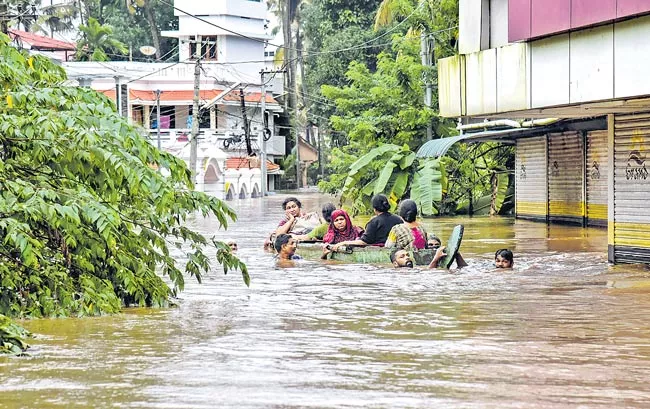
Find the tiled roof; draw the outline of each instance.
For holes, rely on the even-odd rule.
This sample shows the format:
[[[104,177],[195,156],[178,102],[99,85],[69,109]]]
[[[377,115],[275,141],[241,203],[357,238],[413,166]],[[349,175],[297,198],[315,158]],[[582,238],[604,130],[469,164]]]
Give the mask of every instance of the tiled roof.
[[[238,169],[247,168],[251,169],[256,168],[260,168],[260,159],[253,157],[231,157],[226,160],[225,165],[225,169]],[[268,160],[267,161],[267,171],[272,171],[279,170],[280,166]]]
[[[46,51],[75,51],[76,47],[75,43],[67,42],[36,34],[14,29],[8,29],[9,34],[12,39],[18,37],[25,43],[29,44],[32,49]]]
[[[160,97],[160,101],[192,101],[194,96],[194,90],[172,90],[168,91],[162,90]],[[145,101],[156,101],[156,93],[152,91],[129,89],[129,95],[130,99]],[[199,94],[200,100],[209,100],[217,96],[222,90],[201,90]]]
[[[161,102],[180,101],[192,104],[194,94],[193,90],[171,90],[167,91],[163,90],[160,96]],[[147,101],[151,102],[156,101],[155,91],[130,89],[129,92],[129,98],[132,100]],[[200,90],[200,99],[203,101],[208,101],[220,94],[224,90],[215,89],[211,90]],[[253,92],[251,93],[245,93],[245,101],[251,103],[258,103],[261,99],[261,92]],[[239,90],[228,93],[222,100],[232,102],[240,102]],[[112,99],[115,99],[115,91],[112,87],[111,89],[98,91],[108,96]],[[278,104],[271,94],[266,94],[266,103]]]
[[[261,101],[261,92],[254,92],[246,93],[244,98],[246,102],[252,102],[256,103]],[[238,89],[227,94],[223,99],[226,101],[240,101],[240,95]],[[266,93],[266,103],[277,103],[270,93]]]

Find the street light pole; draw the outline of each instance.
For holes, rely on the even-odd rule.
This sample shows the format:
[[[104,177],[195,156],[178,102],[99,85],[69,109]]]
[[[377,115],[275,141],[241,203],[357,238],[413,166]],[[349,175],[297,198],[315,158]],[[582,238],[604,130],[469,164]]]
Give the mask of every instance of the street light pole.
[[[267,196],[267,166],[266,143],[265,132],[267,123],[265,119],[266,101],[266,85],[264,79],[264,70],[260,70],[261,80],[261,103],[262,125],[262,129],[260,133],[261,139],[261,165],[260,163],[262,181],[261,182],[261,192],[262,196]]]
[[[426,31],[423,29],[420,36],[421,44],[421,61],[423,66],[427,68],[431,66],[431,61],[429,43],[428,37]],[[424,105],[431,109],[432,103],[432,85],[428,77],[428,71],[425,75],[425,86]],[[427,136],[427,140],[433,140],[433,133],[431,121],[428,121],[426,130]]]
[[[193,102],[192,121],[190,147],[190,169],[192,173],[192,181],[196,183],[197,177],[197,158],[199,129],[199,110],[200,88],[200,79],[201,67],[200,63],[201,59],[201,43],[202,39],[201,36],[197,36],[196,51],[195,59],[196,58],[194,77],[194,89]]]

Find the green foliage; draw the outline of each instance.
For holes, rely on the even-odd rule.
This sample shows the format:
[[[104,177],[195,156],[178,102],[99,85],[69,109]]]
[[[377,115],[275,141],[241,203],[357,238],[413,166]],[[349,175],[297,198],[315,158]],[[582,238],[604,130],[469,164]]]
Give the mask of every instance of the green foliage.
[[[178,40],[168,37],[161,37],[160,32],[164,30],[178,30],[178,19],[174,15],[173,2],[164,2],[156,0],[117,0],[113,3],[107,2],[103,12],[105,23],[111,25],[114,29],[115,38],[123,43],[131,46],[135,56],[146,58],[137,51],[144,45],[153,46],[157,49],[156,58],[161,58],[168,61],[177,60],[178,50],[174,51],[178,44]]]
[[[0,314],[0,354],[19,354],[26,350],[29,346],[24,340],[32,335],[23,328],[12,322],[9,318],[4,315]]]
[[[414,187],[411,190],[411,199],[417,203],[420,210],[424,215],[432,215],[438,212],[433,206],[434,202],[441,202],[443,195],[443,185],[442,181],[444,174],[443,168],[440,163],[440,160],[428,159],[430,160],[422,160],[420,165],[415,173],[413,177],[413,183]]]
[[[473,145],[459,144],[455,145],[444,159],[445,165],[449,173],[449,193],[442,204],[447,213],[499,214],[505,201],[512,199],[507,193],[512,182],[506,169],[514,169],[514,150],[512,146],[503,145],[492,143],[482,143]]]
[[[350,84],[343,87],[324,85],[322,89],[323,95],[334,102],[337,108],[336,114],[330,118],[332,125],[335,130],[346,134],[351,140],[356,141],[369,148],[376,147],[379,142],[400,144],[408,144],[413,150],[424,142],[426,125],[436,117],[435,112],[422,104],[423,92],[420,80],[424,69],[415,56],[401,53],[394,57],[388,53],[381,53],[378,58],[377,69],[374,73],[364,64],[352,62],[346,76]]]
[[[215,216],[223,227],[236,217],[234,211],[221,201],[194,190],[190,172],[182,160],[156,149],[124,118],[118,115],[111,100],[89,89],[64,87],[65,76],[61,68],[42,57],[30,57],[8,46],[8,37],[0,34],[0,76],[2,105],[0,109],[0,313],[12,316],[60,316],[74,314],[96,314],[117,312],[124,305],[158,306],[167,305],[168,298],[184,287],[183,270],[199,280],[210,267],[206,248],[223,251],[226,247],[185,227],[187,217]],[[249,280],[246,267],[228,251],[216,254],[225,271],[233,268],[242,270],[245,282]],[[170,247],[177,247],[177,255],[171,255]],[[171,288],[162,280],[165,275],[171,283]],[[166,177],[156,169],[166,168]],[[179,266],[177,260],[186,260],[184,266]]]
[[[409,196],[418,203],[421,213],[425,215],[431,215],[436,213],[434,203],[442,200],[442,187],[444,183],[444,174],[440,160],[427,158],[421,159],[416,159],[415,152],[411,151],[407,145],[401,146],[390,144],[384,144],[372,150],[358,159],[350,166],[341,195],[341,201],[351,204],[353,214],[371,212],[370,200],[373,195],[383,193],[387,195],[392,209],[396,208],[399,201]]]
[[[381,0],[311,0],[303,5],[301,16],[301,26],[308,52],[304,61],[307,93],[305,97],[309,106],[310,120],[314,123],[318,123],[321,129],[329,128],[328,119],[333,112],[333,105],[324,100],[321,93],[321,85],[342,86],[346,84],[345,74],[352,60],[374,67],[376,57],[379,52],[390,47],[385,44],[390,41],[390,36],[378,41],[371,41],[377,34],[372,31],[372,16]],[[368,46],[359,47],[360,43],[367,42]],[[331,52],[344,49],[346,52]]]
[[[116,54],[118,53],[125,54],[129,51],[125,44],[114,38],[112,26],[102,25],[95,18],[90,17],[86,25],[83,24],[78,27],[82,34],[82,38],[77,44],[76,59],[79,61],[107,61],[111,59],[107,54]]]

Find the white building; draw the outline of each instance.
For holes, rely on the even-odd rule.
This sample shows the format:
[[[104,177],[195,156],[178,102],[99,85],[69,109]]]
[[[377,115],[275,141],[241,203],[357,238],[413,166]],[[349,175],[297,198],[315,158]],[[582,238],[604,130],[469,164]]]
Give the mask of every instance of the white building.
[[[261,113],[262,103],[261,71],[265,69],[265,40],[271,37],[266,35],[266,5],[264,1],[242,0],[223,0],[212,2],[193,0],[176,0],[174,4],[179,21],[179,31],[162,33],[179,39],[179,63],[105,62],[71,62],[63,64],[70,78],[104,93],[114,100],[122,101],[118,109],[135,123],[143,126],[150,134],[152,142],[189,161],[186,148],[191,129],[196,47],[200,43],[201,49],[199,155],[196,172],[199,185],[221,197],[249,197],[258,195],[262,187],[259,160],[249,160],[249,147],[253,156],[261,157],[262,135],[266,135],[266,154],[271,162],[285,156],[285,140],[275,125],[275,118],[284,111],[273,95],[281,92],[282,76],[268,72],[264,78],[266,85],[265,112]],[[268,164],[267,186],[273,191],[276,179],[282,173],[276,165]],[[250,144],[245,143],[244,116],[249,123]],[[247,165],[234,168],[229,158],[241,158]],[[160,103],[160,121],[156,108]]]
[[[174,0],[174,14],[179,18],[179,31],[163,31],[162,36],[179,38],[179,61],[195,60],[197,43],[201,45],[201,53],[207,64],[211,62],[228,65],[237,62],[237,74],[252,78],[259,79],[261,70],[265,68],[265,43],[273,38],[267,32],[267,8],[266,1],[256,0],[223,0],[215,1],[193,0]]]

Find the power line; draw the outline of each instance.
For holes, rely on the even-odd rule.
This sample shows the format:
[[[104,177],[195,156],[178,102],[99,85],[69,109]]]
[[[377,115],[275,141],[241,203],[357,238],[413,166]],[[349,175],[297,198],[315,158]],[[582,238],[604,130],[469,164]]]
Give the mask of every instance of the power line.
[[[358,47],[362,47],[384,37],[394,31],[406,22],[409,18],[415,14],[424,3],[420,3],[408,16],[385,32],[371,39],[357,45],[337,50],[312,52],[302,50],[282,45],[275,44],[237,32],[214,23],[203,18],[176,7],[172,4],[165,0],[158,0],[163,4],[170,6],[177,11],[204,23],[210,25],[237,36],[243,38],[275,47],[293,51],[299,51],[308,55],[331,54],[354,50]]]

